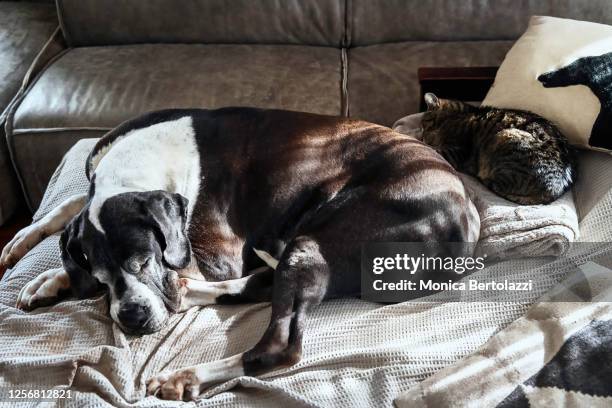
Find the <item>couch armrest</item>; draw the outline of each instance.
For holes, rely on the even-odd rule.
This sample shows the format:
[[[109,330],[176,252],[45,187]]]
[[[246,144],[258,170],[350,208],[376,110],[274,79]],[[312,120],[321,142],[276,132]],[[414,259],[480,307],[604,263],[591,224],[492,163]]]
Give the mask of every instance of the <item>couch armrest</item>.
[[[31,4],[7,2],[0,4],[0,39],[0,51],[6,70],[0,81],[0,192],[0,225],[4,224],[13,214],[23,200],[19,181],[16,175],[12,161],[11,150],[6,140],[4,128],[6,121],[10,114],[11,109],[40,71],[51,59],[65,48],[65,42],[58,26],[55,9],[52,4]]]

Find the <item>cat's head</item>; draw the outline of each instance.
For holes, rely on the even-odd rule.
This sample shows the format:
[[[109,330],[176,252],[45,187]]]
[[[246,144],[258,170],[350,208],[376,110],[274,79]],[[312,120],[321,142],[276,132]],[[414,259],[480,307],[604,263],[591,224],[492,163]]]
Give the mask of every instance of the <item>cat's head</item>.
[[[446,112],[467,112],[473,110],[472,106],[462,101],[439,98],[433,93],[426,93],[424,96],[424,100],[426,104],[428,112],[437,112],[441,111]]]
[[[435,148],[440,148],[445,144],[448,136],[448,121],[449,117],[455,116],[454,104],[450,103],[451,101],[445,99],[439,98],[433,93],[425,93],[424,100],[428,109],[423,115],[421,123],[422,127],[422,141]]]
[[[421,123],[422,127],[422,141],[432,147],[444,156],[456,169],[459,164],[455,162],[454,158],[447,154],[458,146],[465,146],[466,144],[463,139],[464,133],[458,133],[466,119],[466,114],[476,108],[463,102],[459,101],[439,98],[432,93],[425,93],[424,100],[427,106],[427,110],[423,115]]]

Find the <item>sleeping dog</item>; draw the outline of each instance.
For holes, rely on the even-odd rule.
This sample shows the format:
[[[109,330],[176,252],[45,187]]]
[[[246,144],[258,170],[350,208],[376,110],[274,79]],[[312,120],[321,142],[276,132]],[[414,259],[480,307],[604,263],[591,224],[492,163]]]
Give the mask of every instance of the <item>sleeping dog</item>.
[[[360,295],[360,251],[363,242],[408,241],[477,242],[480,220],[457,174],[443,158],[423,143],[378,125],[351,119],[286,111],[243,108],[227,108],[215,110],[168,110],[150,113],[121,125],[101,138],[87,159],[86,172],[91,184],[88,193],[72,197],[37,222],[23,230],[3,249],[0,262],[11,266],[44,237],[61,232],[62,268],[46,271],[25,286],[19,295],[17,307],[28,310],[53,303],[70,294],[84,299],[104,289],[109,293],[111,318],[127,333],[142,334],[159,331],[169,314],[197,306],[246,302],[272,302],[271,321],[261,340],[250,350],[224,359],[157,375],[147,381],[147,393],[167,399],[194,399],[210,384],[239,376],[256,374],[295,363],[300,359],[304,319],[309,308],[328,298]]]

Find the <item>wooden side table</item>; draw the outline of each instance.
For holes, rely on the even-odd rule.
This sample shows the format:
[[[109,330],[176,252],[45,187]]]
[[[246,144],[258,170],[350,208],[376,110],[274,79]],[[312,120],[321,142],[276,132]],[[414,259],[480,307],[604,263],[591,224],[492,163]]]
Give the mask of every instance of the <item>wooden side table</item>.
[[[469,102],[479,102],[483,100],[494,81],[498,67],[423,67],[418,69],[418,77],[421,89],[421,101],[420,110],[424,111],[426,108],[423,98],[426,92],[431,92],[442,98],[453,99]]]

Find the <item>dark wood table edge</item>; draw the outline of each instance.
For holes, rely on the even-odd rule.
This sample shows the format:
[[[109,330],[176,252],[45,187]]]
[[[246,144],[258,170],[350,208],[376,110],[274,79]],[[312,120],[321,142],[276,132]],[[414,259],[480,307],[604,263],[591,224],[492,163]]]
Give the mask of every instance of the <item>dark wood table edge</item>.
[[[420,110],[424,111],[426,108],[423,98],[426,93],[431,92],[442,98],[453,99],[474,102],[479,102],[483,100],[493,83],[499,67],[489,66],[461,67],[433,67],[422,67],[418,68],[417,73],[421,91],[420,96]]]

